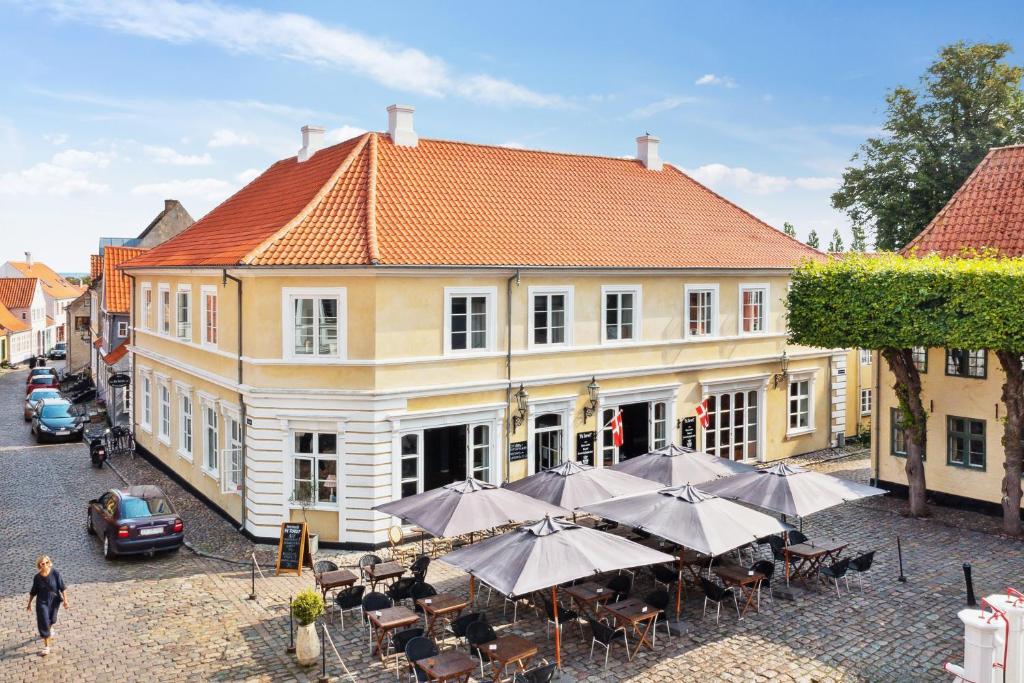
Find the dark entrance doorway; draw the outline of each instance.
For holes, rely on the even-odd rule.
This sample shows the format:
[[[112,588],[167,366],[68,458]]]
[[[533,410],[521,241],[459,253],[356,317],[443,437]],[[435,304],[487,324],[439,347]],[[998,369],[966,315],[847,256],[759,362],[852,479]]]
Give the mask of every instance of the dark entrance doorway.
[[[649,429],[648,418],[649,406],[647,402],[628,404],[620,406],[623,423],[623,443],[619,450],[619,461],[642,455],[649,452]]]
[[[465,480],[467,476],[466,469],[466,425],[428,429],[424,430],[423,474],[424,480],[423,490],[427,491],[455,481]]]

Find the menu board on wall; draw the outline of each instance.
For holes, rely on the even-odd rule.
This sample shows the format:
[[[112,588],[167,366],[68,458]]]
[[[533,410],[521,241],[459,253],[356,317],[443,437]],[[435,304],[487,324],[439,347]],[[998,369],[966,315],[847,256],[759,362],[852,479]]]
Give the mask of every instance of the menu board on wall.
[[[576,461],[582,464],[594,465],[594,450],[596,438],[596,432],[592,431],[590,432],[582,432],[576,434]]]
[[[528,455],[528,445],[526,441],[522,441],[520,442],[511,442],[509,445],[509,461],[514,462],[527,459]]]
[[[696,416],[682,417],[681,426],[681,447],[696,450],[697,446],[697,441],[696,437],[697,429],[697,420]]]

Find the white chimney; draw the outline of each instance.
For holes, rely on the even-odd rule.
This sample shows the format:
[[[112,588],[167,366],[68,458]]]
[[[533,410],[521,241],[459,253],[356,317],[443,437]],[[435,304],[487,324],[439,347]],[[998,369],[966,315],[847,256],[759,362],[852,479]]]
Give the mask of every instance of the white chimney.
[[[636,138],[637,146],[637,159],[641,161],[648,170],[657,171],[662,171],[662,162],[659,155],[660,138],[646,133]]]
[[[30,268],[33,266],[33,261],[31,252],[26,251],[25,253],[24,251],[27,266]]]
[[[304,162],[313,156],[323,145],[325,130],[322,126],[306,125],[301,128],[302,136],[302,147],[298,153],[298,162]]]
[[[388,117],[388,133],[395,145],[401,146],[416,147],[418,143],[418,136],[413,127],[413,121],[414,107],[410,105],[402,105],[394,104],[387,107]]]

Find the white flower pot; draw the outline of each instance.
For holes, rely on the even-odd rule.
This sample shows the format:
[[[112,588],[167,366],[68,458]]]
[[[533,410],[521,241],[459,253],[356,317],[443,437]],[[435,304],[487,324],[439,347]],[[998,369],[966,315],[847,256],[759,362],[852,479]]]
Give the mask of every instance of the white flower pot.
[[[308,543],[310,555],[315,557],[318,551],[319,547],[318,539],[319,541],[319,534],[308,534]]]
[[[300,665],[307,666],[315,664],[320,660],[321,653],[320,641],[315,624],[301,625],[297,627],[296,639],[295,643],[297,659]]]

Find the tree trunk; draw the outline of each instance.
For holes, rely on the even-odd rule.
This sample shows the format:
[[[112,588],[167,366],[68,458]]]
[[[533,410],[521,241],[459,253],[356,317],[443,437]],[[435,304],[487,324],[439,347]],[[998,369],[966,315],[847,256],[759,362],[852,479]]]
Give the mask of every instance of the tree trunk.
[[[926,500],[926,481],[922,455],[925,451],[927,414],[922,404],[920,375],[914,363],[911,349],[884,348],[880,352],[887,362],[896,379],[894,389],[900,404],[901,420],[907,436],[907,453],[905,469],[908,483],[908,498],[911,516],[927,516],[928,512]]]
[[[1024,423],[1024,371],[1021,354],[1007,351],[995,351],[1006,376],[1002,389],[1002,398],[1007,410],[1002,441],[1004,452],[1004,476],[1002,486],[1003,527],[1005,532],[1012,535],[1020,535],[1022,530],[1021,513],[1022,489],[1021,485],[1022,467],[1024,463],[1024,448],[1022,442]]]

